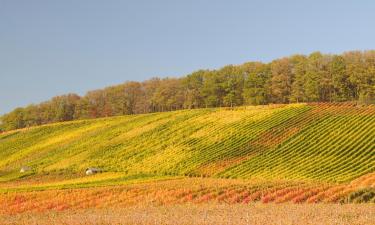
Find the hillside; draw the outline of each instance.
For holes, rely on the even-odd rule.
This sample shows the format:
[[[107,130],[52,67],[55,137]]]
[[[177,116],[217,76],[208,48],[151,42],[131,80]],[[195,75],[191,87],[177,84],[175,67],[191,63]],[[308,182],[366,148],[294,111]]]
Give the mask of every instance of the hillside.
[[[238,107],[234,108],[212,108],[114,117],[58,123],[8,132],[0,134],[0,216],[27,213],[90,209],[102,209],[153,205],[162,206],[189,203],[249,204],[254,202],[333,203],[375,203],[375,105],[363,106],[350,103],[322,103],[298,104]],[[89,176],[85,175],[86,167],[98,167],[105,172]],[[30,171],[19,173],[22,166],[30,167]]]
[[[358,106],[347,104],[291,104],[289,105],[252,106],[230,109],[221,108],[213,109],[203,109],[135,115],[60,123],[11,132],[0,135],[0,170],[4,177],[17,173],[20,167],[24,165],[30,166],[35,174],[39,174],[56,172],[70,174],[82,173],[86,167],[98,167],[108,172],[123,172],[129,175],[140,174],[197,176],[231,178],[250,178],[322,181],[329,182],[347,182],[361,176],[375,171],[375,106]]]

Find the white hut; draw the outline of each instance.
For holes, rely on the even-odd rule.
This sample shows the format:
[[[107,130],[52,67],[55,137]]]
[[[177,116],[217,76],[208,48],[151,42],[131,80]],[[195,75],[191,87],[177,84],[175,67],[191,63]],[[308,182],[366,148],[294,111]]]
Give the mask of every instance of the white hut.
[[[85,172],[87,176],[88,175],[92,175],[97,173],[102,172],[102,170],[98,168],[87,168]]]

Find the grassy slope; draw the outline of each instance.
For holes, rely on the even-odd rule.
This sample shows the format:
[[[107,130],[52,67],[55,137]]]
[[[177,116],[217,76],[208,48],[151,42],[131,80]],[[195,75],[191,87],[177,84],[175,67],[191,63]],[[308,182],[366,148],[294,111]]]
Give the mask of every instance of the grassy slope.
[[[120,172],[124,174],[191,175],[242,178],[258,178],[346,182],[365,174],[375,171],[375,106],[361,107],[351,106],[344,104],[293,104],[288,105],[248,107],[241,107],[234,110],[222,109],[204,109],[126,116],[92,120],[69,122],[38,127],[22,131],[17,131],[0,135],[0,181],[17,177],[20,166],[27,165],[32,167],[34,173],[80,173],[87,167],[93,166],[102,168],[107,171]]]

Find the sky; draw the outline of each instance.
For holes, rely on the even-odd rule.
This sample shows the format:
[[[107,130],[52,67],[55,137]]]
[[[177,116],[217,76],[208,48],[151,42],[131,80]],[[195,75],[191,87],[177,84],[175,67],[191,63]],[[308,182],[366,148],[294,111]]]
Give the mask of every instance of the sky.
[[[129,80],[142,81],[152,77],[183,76],[199,69],[217,69],[229,64],[241,64],[248,61],[259,61],[268,62],[274,59],[295,54],[308,54],[315,51],[336,54],[351,50],[364,50],[375,49],[375,1],[369,0],[297,0],[293,1],[283,0],[230,0],[147,0],[32,0],[0,0],[0,114],[8,112],[16,107],[47,100],[54,96],[69,93],[85,94],[87,91],[124,82]]]

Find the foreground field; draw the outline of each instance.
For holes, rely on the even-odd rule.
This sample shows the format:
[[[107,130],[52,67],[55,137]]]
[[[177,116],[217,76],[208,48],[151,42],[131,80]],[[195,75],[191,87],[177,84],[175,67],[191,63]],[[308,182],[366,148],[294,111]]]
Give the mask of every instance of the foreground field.
[[[155,225],[189,225],[193,224],[206,225],[239,225],[243,224],[260,225],[275,225],[279,224],[288,225],[347,225],[373,225],[375,220],[374,206],[368,205],[348,205],[326,204],[304,204],[300,205],[292,204],[259,204],[239,205],[217,204],[179,204],[181,205],[157,206],[150,205],[146,206],[134,206],[119,208],[91,209],[59,212],[35,213],[25,213],[14,216],[0,216],[0,224],[50,225],[51,224],[70,224],[74,225],[93,224]]]
[[[36,213],[57,212],[73,210],[92,209],[121,208],[135,206],[142,206],[153,205],[162,206],[184,204],[201,204],[205,203],[214,204],[230,204],[247,205],[258,202],[263,203],[357,203],[369,202],[374,208],[375,198],[375,174],[354,181],[349,184],[335,184],[310,182],[253,180],[202,178],[147,177],[123,177],[119,174],[102,175],[104,176],[92,176],[88,179],[84,178],[74,178],[69,180],[32,184],[25,185],[28,181],[7,184],[0,189],[0,215],[15,215],[30,212]]]

